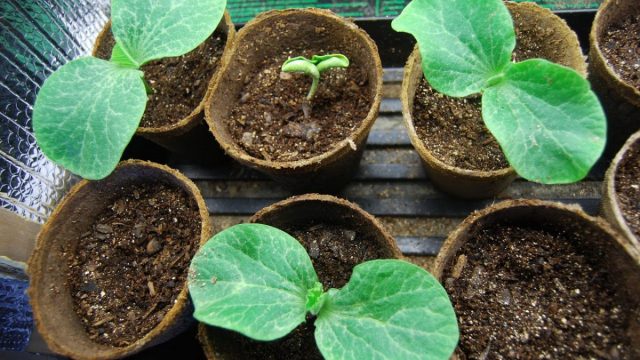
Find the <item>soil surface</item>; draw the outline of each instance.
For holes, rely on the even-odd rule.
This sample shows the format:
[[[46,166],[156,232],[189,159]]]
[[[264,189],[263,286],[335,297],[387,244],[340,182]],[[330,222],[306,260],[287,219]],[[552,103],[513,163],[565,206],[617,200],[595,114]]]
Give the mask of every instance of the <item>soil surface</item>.
[[[439,93],[430,86],[423,76],[416,90],[412,114],[415,128],[418,136],[423,142],[429,151],[439,160],[451,166],[471,170],[493,171],[507,168],[509,165],[497,141],[484,125],[481,110],[481,95],[473,95],[461,98],[450,97]],[[533,58],[557,58],[555,51],[543,48],[540,44],[550,30],[537,26],[527,27],[519,15],[514,15],[514,22],[517,42],[512,59],[518,62]]]
[[[625,332],[632,316],[624,301],[618,300],[612,290],[608,273],[588,262],[584,251],[579,251],[567,240],[576,236],[574,231],[566,229],[548,232],[540,230],[552,227],[530,228],[518,225],[503,225],[481,230],[460,249],[450,267],[444,274],[445,286],[455,307],[461,333],[458,352],[462,359],[630,359],[631,343]],[[580,238],[576,238],[574,243],[580,243]]]
[[[190,114],[198,106],[205,96],[209,83],[218,66],[223,53],[226,41],[226,34],[216,31],[206,41],[190,52],[182,56],[162,59],[149,62],[141,67],[145,79],[153,90],[153,94],[149,94],[145,112],[140,123],[140,127],[156,128],[175,124]],[[104,37],[97,51],[97,57],[103,59],[109,59],[115,42],[110,30]]]
[[[624,218],[636,237],[640,238],[640,142],[637,142],[631,146],[619,165],[615,177],[615,189],[621,208]]]
[[[613,24],[603,32],[601,50],[608,63],[623,80],[640,91],[640,14],[637,15],[628,17],[623,23]]]
[[[249,154],[257,158],[272,161],[292,161],[306,159],[316,156],[328,151],[353,133],[367,116],[371,106],[372,96],[369,90],[367,73],[353,58],[349,67],[345,69],[331,69],[322,74],[316,94],[310,102],[305,99],[311,84],[311,78],[303,74],[281,73],[280,69],[284,61],[290,57],[303,56],[310,58],[314,54],[325,54],[339,52],[334,49],[309,49],[304,51],[286,51],[274,58],[265,60],[258,66],[256,71],[246,78],[246,84],[236,106],[230,115],[227,126],[234,140]]]
[[[331,288],[342,288],[348,281],[354,266],[368,260],[388,257],[374,238],[364,235],[355,228],[332,224],[320,223],[305,223],[283,229],[295,237],[302,243],[309,254],[320,281],[324,286],[325,291]],[[268,342],[257,342],[238,334],[226,331],[234,343],[233,349],[238,351],[237,359],[302,360],[319,360],[323,359],[316,345],[314,335],[314,317],[308,316],[307,321],[299,326],[290,334],[279,340]]]
[[[76,252],[70,263],[68,279],[76,312],[82,321],[90,338],[99,343],[121,347],[129,345],[142,337],[158,324],[171,307],[184,286],[190,261],[199,246],[201,222],[196,202],[183,190],[165,185],[155,184],[134,186],[126,191],[127,195],[117,199],[100,215],[88,231],[81,235]]]

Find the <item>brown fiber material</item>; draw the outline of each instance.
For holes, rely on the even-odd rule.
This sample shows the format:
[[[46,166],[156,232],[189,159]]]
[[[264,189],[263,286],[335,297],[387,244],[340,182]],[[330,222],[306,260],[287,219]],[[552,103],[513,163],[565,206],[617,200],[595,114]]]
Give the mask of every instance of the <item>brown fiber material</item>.
[[[77,359],[104,359],[124,357],[165,341],[185,329],[193,320],[191,316],[192,309],[188,295],[187,285],[185,281],[175,303],[159,324],[148,333],[131,345],[124,347],[116,347],[99,344],[90,339],[74,309],[73,302],[66,279],[68,275],[69,261],[75,251],[80,236],[99,214],[117,198],[121,196],[125,185],[160,182],[176,186],[187,192],[197,203],[201,220],[200,245],[207,241],[212,233],[208,211],[197,187],[181,173],[166,166],[144,161],[131,160],[120,163],[110,176],[100,181],[82,181],[73,187],[56,209],[42,229],[38,236],[36,247],[29,261],[28,271],[30,278],[29,294],[37,327],[48,345],[54,352]]]
[[[241,163],[264,173],[279,182],[296,191],[330,191],[347,182],[355,171],[362,154],[368,134],[377,116],[382,94],[382,68],[376,45],[364,31],[356,26],[353,22],[342,18],[329,11],[316,9],[269,11],[258,16],[239,31],[230,51],[224,54],[221,66],[220,77],[214,86],[205,108],[205,117],[213,134],[226,153]],[[259,159],[248,154],[234,141],[227,126],[232,110],[240,99],[245,79],[264,59],[269,59],[282,53],[287,47],[298,48],[310,47],[338,49],[354,62],[362,63],[367,72],[370,97],[370,108],[366,117],[349,137],[338,143],[329,151],[308,159],[278,162]],[[277,31],[279,27],[296,27],[295,31]]]
[[[442,281],[443,274],[451,269],[457,254],[464,244],[485,229],[498,223],[508,223],[545,224],[571,230],[581,234],[582,243],[578,244],[582,255],[611,275],[612,288],[629,306],[628,311],[640,312],[640,253],[619,236],[604,220],[587,215],[579,207],[538,200],[510,200],[499,203],[471,214],[450,234],[444,243],[436,259],[432,274]],[[627,329],[632,345],[640,343],[640,318],[633,318]],[[636,357],[640,349],[636,348]]]
[[[220,61],[218,68],[209,81],[204,97],[188,116],[173,124],[159,127],[138,127],[136,134],[144,137],[158,144],[171,151],[183,154],[193,155],[194,148],[204,151],[215,151],[216,147],[215,142],[207,132],[203,122],[204,114],[204,107],[207,99],[210,95],[220,73],[221,63]],[[223,55],[227,53],[235,40],[235,27],[231,20],[229,13],[225,11],[224,15],[216,30],[226,34],[226,40]],[[97,38],[91,54],[95,57],[100,44],[111,29],[111,21],[109,20]],[[201,156],[206,157],[206,154],[198,154]]]
[[[621,207],[616,190],[616,175],[618,168],[626,154],[634,144],[640,143],[640,132],[637,132],[631,136],[614,158],[605,175],[605,179],[603,183],[602,206],[602,214],[615,228],[619,230],[630,243],[633,246],[640,251],[640,239],[637,238],[625,219]]]
[[[423,141],[417,135],[412,115],[416,90],[424,75],[421,66],[421,58],[416,45],[405,67],[401,96],[403,113],[410,140],[420,156],[432,182],[442,190],[453,195],[464,198],[488,198],[496,195],[506,188],[517,176],[515,172],[511,167],[491,171],[469,170],[449,165],[436,158],[432,152],[428,150]],[[549,54],[549,60],[571,67],[586,77],[586,64],[576,35],[563,20],[550,11],[532,3],[507,3],[508,10],[518,16],[522,22],[521,26],[533,32],[536,28],[549,29],[544,35],[549,37],[547,42],[541,45],[541,53]]]
[[[358,206],[348,201],[327,195],[311,194],[306,194],[284,200],[262,209],[251,218],[250,222],[267,224],[278,227],[285,228],[292,224],[313,220],[342,223],[361,226],[365,232],[375,238],[381,249],[391,258],[403,258],[393,238],[373,216],[363,210]],[[239,360],[243,358],[238,352],[239,344],[234,333],[200,324],[198,333],[198,337],[209,360]],[[309,352],[309,357],[313,354]]]
[[[600,7],[595,17],[590,34],[589,67],[589,79],[602,104],[608,118],[608,141],[605,153],[613,156],[631,134],[640,129],[640,91],[622,79],[609,64],[602,52],[603,38],[608,28],[613,24],[618,24],[631,17],[640,14],[640,0],[606,0]]]

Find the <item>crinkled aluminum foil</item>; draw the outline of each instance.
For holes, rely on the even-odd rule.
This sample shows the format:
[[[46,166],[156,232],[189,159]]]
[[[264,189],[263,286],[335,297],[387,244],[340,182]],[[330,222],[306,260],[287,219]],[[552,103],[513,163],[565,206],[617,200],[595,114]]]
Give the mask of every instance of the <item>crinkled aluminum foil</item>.
[[[49,161],[39,149],[34,138],[31,123],[32,108],[40,86],[49,75],[63,64],[77,57],[89,54],[96,36],[108,19],[110,0],[1,0],[0,5],[0,206],[36,222],[43,223],[71,186],[77,181],[77,177]]]

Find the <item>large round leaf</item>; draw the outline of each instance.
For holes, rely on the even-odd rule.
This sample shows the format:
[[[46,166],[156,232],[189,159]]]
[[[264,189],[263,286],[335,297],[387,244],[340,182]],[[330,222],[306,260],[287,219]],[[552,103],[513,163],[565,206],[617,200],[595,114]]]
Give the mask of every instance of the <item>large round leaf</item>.
[[[486,89],[482,99],[482,110],[485,124],[500,144],[509,162],[519,175],[529,180],[549,184],[571,183],[583,179],[602,153],[606,139],[606,121],[604,113],[596,96],[590,89],[589,83],[574,70],[540,59],[533,59],[512,65],[506,70],[504,80],[500,83]]]
[[[129,57],[128,61],[139,66],[151,60],[167,57],[180,56],[192,50],[210,36],[216,28],[223,15],[227,0],[111,0],[112,30],[115,38],[120,47],[119,51]]]
[[[465,96],[479,92],[486,87],[490,79],[499,74],[510,61],[515,44],[515,34],[511,17],[509,12],[501,0],[413,0],[392,23],[393,30],[410,33],[416,38],[422,59],[422,66],[425,76],[433,88],[449,96]]]
[[[74,173],[88,179],[101,179],[111,173],[119,161],[123,152],[136,130],[142,117],[146,105],[147,97],[144,83],[139,70],[125,68],[104,60],[89,57],[75,60],[66,64],[51,75],[45,82],[39,92],[34,106],[33,121],[34,132],[39,146],[47,157]]]
[[[274,340],[287,334],[305,320],[307,297],[311,292],[315,298],[319,283],[310,259],[305,250],[295,238],[280,230],[266,225],[256,224],[241,224],[229,228],[217,234],[200,249],[192,261],[189,273],[189,288],[195,308],[194,318],[207,324],[237,331],[257,340]]]
[[[444,289],[433,276],[420,267],[399,260],[374,260],[356,266],[347,285],[339,290],[331,290],[323,308],[318,316],[315,334],[316,342],[325,359],[355,360],[366,359],[449,359],[458,342],[458,328],[454,310]]]

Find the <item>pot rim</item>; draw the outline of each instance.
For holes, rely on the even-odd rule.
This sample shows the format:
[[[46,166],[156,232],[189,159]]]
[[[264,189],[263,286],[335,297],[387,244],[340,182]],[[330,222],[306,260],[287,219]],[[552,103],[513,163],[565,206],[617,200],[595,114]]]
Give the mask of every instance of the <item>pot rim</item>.
[[[629,226],[622,212],[621,207],[616,189],[616,177],[620,165],[624,157],[633,145],[640,144],[640,130],[629,138],[618,152],[612,161],[605,175],[605,179],[603,183],[603,196],[602,200],[603,206],[603,211],[608,221],[613,225],[619,229],[621,233],[625,236],[634,247],[640,249],[640,240],[633,232]]]
[[[589,34],[590,48],[589,58],[597,67],[605,71],[602,75],[611,86],[620,89],[620,93],[623,97],[636,106],[640,106],[640,90],[632,86],[621,78],[607,60],[601,49],[600,38],[599,34],[603,33],[606,29],[609,23],[605,21],[605,14],[609,11],[613,11],[618,4],[626,0],[605,0],[598,9],[595,16],[591,30]]]
[[[271,161],[257,158],[238,149],[238,145],[233,141],[227,142],[223,134],[224,121],[212,107],[211,100],[222,84],[220,80],[214,84],[205,106],[205,119],[212,133],[225,152],[232,157],[242,162],[263,168],[280,170],[313,167],[317,168],[323,165],[337,161],[346,149],[351,149],[352,144],[358,144],[360,139],[365,138],[377,117],[382,96],[382,66],[378,51],[377,46],[366,32],[357,26],[353,21],[343,18],[328,10],[313,8],[298,9],[272,10],[261,13],[247,23],[243,28],[238,31],[236,38],[229,51],[224,53],[219,73],[221,78],[233,64],[232,58],[239,50],[241,44],[249,32],[258,30],[266,20],[276,17],[287,17],[293,14],[310,14],[326,20],[339,23],[357,36],[368,49],[375,64],[376,76],[369,81],[375,82],[373,98],[367,115],[356,129],[344,139],[339,141],[328,151],[307,159],[291,161]]]
[[[139,126],[135,132],[139,135],[151,135],[164,134],[176,132],[183,130],[185,131],[196,125],[199,115],[203,112],[205,104],[217,79],[220,72],[222,59],[229,50],[234,40],[236,32],[235,27],[231,19],[229,12],[225,10],[223,16],[214,32],[219,29],[226,34],[226,38],[222,56],[218,62],[218,67],[214,72],[208,82],[207,89],[197,106],[186,116],[174,123],[157,127],[147,127]],[[100,32],[92,48],[91,55],[95,57],[98,49],[105,37],[111,29],[112,22],[110,18]]]
[[[94,353],[89,356],[77,353],[73,346],[68,346],[74,342],[70,338],[63,342],[59,341],[59,334],[51,328],[45,327],[41,320],[47,313],[41,306],[36,295],[39,288],[43,287],[41,283],[42,273],[49,270],[45,269],[47,252],[43,245],[46,238],[54,237],[51,233],[51,224],[57,221],[58,216],[77,194],[93,181],[83,180],[73,186],[53,212],[38,234],[35,248],[28,261],[28,272],[30,280],[28,293],[33,311],[36,328],[50,348],[58,354],[79,359],[106,359],[122,357],[133,354],[143,349],[150,343],[159,338],[170,326],[179,321],[180,315],[186,311],[190,303],[187,282],[185,281],[171,308],[164,316],[161,321],[142,337],[126,347],[119,347],[91,342],[104,349],[94,349]],[[147,167],[165,172],[180,183],[183,188],[196,202],[201,220],[199,247],[205,243],[211,235],[211,227],[208,210],[199,190],[192,181],[178,171],[167,166],[143,160],[127,160],[119,163],[113,173],[123,168],[138,167]]]

